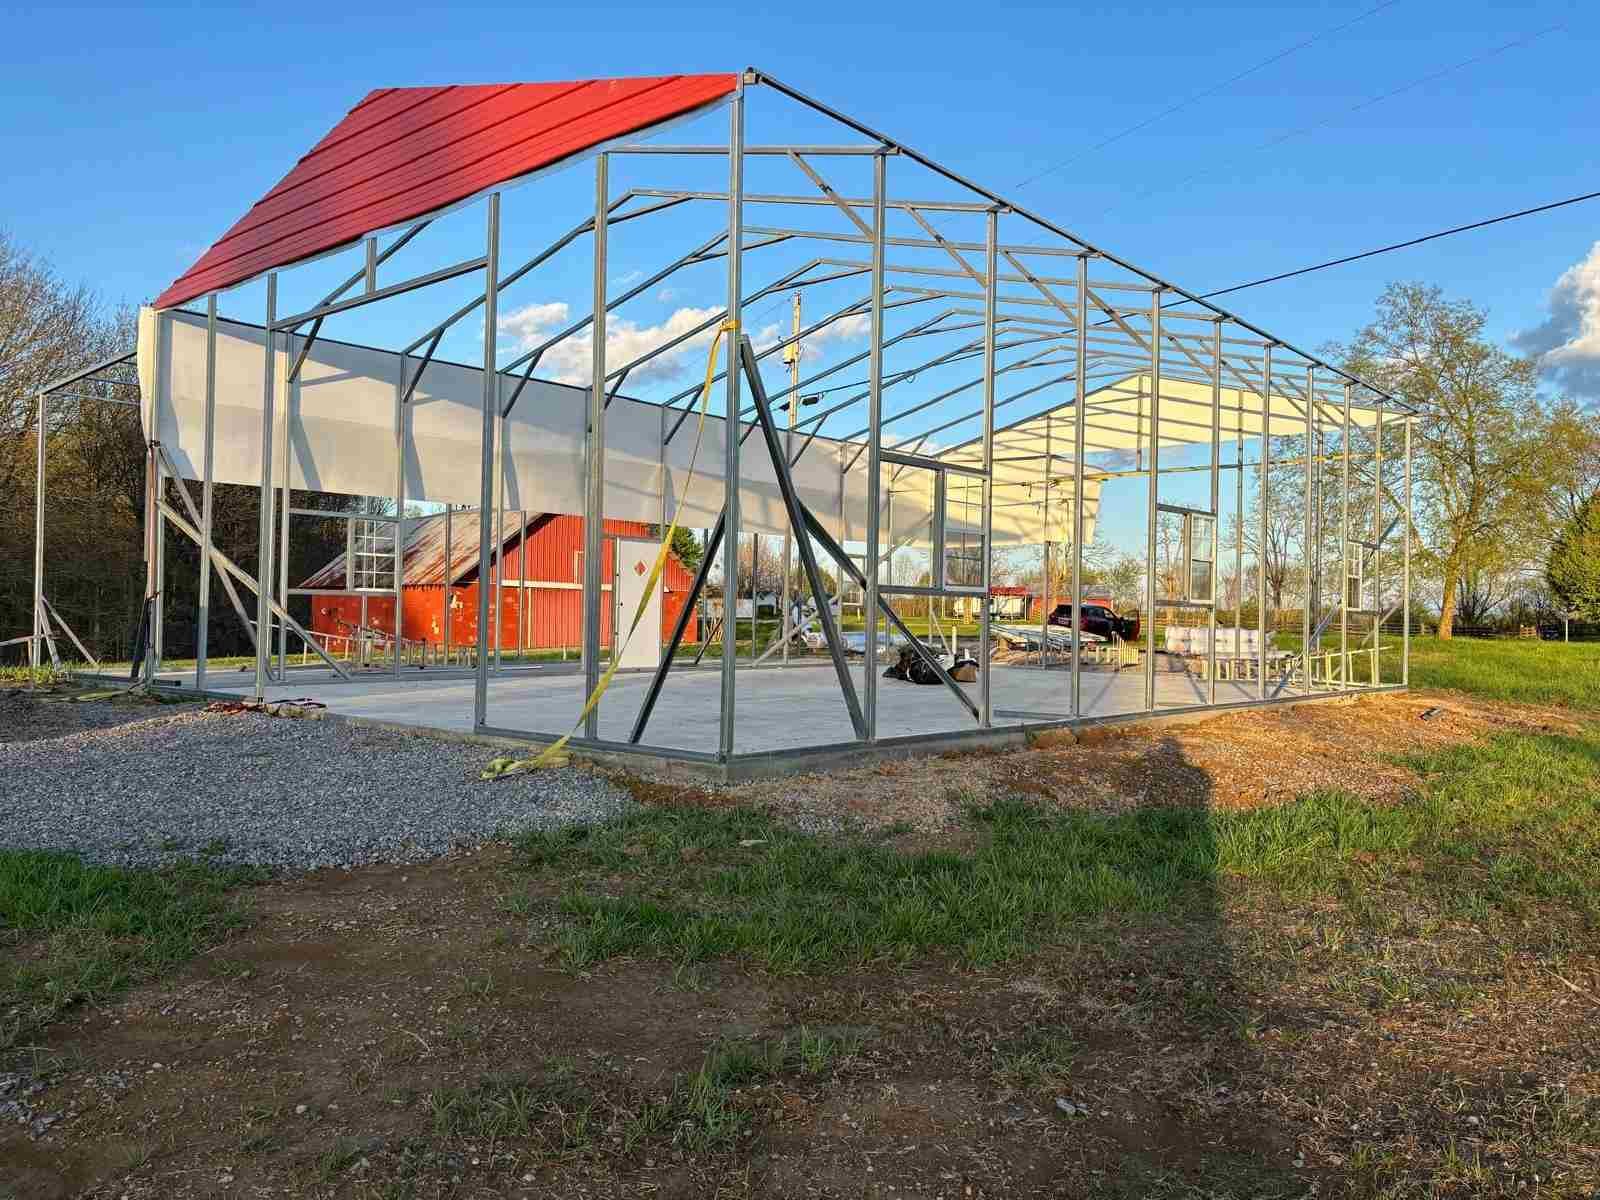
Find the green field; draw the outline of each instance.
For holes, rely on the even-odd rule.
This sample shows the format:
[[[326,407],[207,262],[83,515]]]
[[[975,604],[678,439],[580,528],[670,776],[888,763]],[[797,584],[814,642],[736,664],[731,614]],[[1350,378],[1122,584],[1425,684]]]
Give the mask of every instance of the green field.
[[[1566,643],[1523,640],[1438,639],[1433,637],[1416,637],[1411,642],[1411,682],[1413,687],[1448,689],[1495,700],[1563,706],[1581,711],[1600,713],[1600,643]]]

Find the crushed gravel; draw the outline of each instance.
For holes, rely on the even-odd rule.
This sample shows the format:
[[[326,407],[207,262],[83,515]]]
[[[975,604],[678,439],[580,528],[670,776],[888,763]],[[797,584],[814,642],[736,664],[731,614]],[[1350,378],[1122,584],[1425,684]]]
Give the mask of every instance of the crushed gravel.
[[[605,821],[620,814],[634,803],[625,791],[597,774],[569,766],[484,781],[477,776],[500,749],[327,721],[191,711],[38,740],[0,743],[0,848],[75,851],[88,861],[125,866],[150,866],[199,857],[221,863],[300,868],[415,861],[518,832]]]

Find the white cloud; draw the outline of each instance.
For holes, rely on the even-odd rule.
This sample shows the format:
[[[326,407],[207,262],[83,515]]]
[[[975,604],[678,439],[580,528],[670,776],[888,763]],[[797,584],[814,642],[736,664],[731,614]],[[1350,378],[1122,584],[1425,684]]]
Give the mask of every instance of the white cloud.
[[[612,315],[607,322],[606,360],[611,371],[662,346],[719,315],[721,308],[680,306],[658,324],[646,325]],[[501,340],[518,353],[533,349],[572,319],[569,305],[560,301],[531,304],[501,316],[496,324]],[[675,380],[703,370],[704,356],[716,332],[715,324],[688,337],[630,372],[626,384],[635,386]],[[587,328],[546,350],[536,370],[538,376],[568,383],[587,384],[591,378],[592,336]],[[864,314],[844,318],[805,339],[807,348],[814,348],[831,341],[846,341],[866,336],[870,322]],[[769,349],[788,335],[788,325],[772,322],[748,331],[757,350]]]
[[[670,286],[664,286],[656,292],[655,297],[658,302],[665,303],[671,303],[679,296],[680,290]]]
[[[569,318],[569,305],[563,301],[529,305],[499,317],[497,327],[500,337],[512,339],[521,350],[529,349],[553,331],[553,327],[566,323]]]
[[[870,331],[870,314],[858,313],[837,319],[805,340],[809,345],[832,340],[843,341],[866,337]]]
[[[1552,289],[1548,301],[1548,317],[1538,326],[1514,335],[1511,340],[1520,351],[1536,358],[1543,374],[1558,385],[1578,396],[1600,397],[1600,242],[1594,243],[1585,259],[1565,270]]]
[[[718,315],[720,308],[679,307],[659,324],[645,326],[613,315],[607,322],[606,359],[613,369],[655,349]],[[534,348],[568,320],[569,306],[561,302],[528,305],[501,318],[497,326],[502,337],[513,341],[518,352]],[[591,380],[592,336],[587,328],[546,350],[537,369],[537,375],[569,383],[587,383]],[[715,333],[714,325],[686,339],[632,371],[628,383],[639,384],[673,379],[700,360]]]

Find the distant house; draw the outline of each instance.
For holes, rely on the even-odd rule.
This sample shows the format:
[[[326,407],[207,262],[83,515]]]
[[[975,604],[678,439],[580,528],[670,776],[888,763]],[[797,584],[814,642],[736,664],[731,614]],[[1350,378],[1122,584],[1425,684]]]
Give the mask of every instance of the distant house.
[[[499,626],[502,652],[581,646],[584,521],[579,515],[505,513],[504,533],[491,552],[490,575],[501,575]],[[475,509],[407,519],[402,575],[402,637],[455,648],[476,644],[479,578],[479,518]],[[361,627],[389,635],[394,632],[392,550],[381,546],[377,552],[353,545],[355,561],[342,552],[297,586],[319,591],[311,596],[311,632],[328,635],[331,648]],[[611,644],[613,606],[610,602],[617,539],[654,539],[660,536],[645,523],[607,519],[603,527],[601,645]],[[669,555],[662,579],[661,637],[669,633],[692,584],[692,572],[674,555]],[[697,620],[691,616],[684,640],[698,641]]]
[[[1028,587],[1005,585],[992,585],[990,589],[990,611],[992,619],[1009,621],[1026,619],[1030,612],[1037,616],[1039,600]],[[979,596],[960,596],[953,602],[956,615],[963,620],[977,620],[979,613]]]

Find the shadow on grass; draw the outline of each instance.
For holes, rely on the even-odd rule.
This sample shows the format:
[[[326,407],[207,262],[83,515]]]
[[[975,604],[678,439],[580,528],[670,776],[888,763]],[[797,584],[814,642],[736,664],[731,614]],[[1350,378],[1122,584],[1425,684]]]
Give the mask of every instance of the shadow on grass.
[[[1162,748],[1187,785],[1188,805],[1144,808],[1116,815],[1048,809],[1010,797],[970,810],[971,848],[901,850],[882,836],[859,835],[825,839],[799,833],[759,810],[644,809],[610,826],[539,833],[519,843],[529,866],[564,880],[560,961],[574,971],[622,957],[657,956],[680,965],[728,959],[778,974],[881,979],[892,991],[896,969],[934,960],[993,974],[1010,963],[1020,976],[1039,969],[1025,961],[1089,933],[1109,956],[1108,993],[1094,1000],[1109,1021],[1136,1020],[1166,1035],[1199,1036],[1230,1070],[1247,1054],[1219,879],[1233,861],[1249,861],[1295,871],[1301,826],[1266,827],[1250,814],[1215,814],[1210,777],[1169,743]],[[1194,1123],[1151,1111],[1130,1122],[1121,1109],[1109,1124],[1116,1147],[1115,1194],[1160,1195],[1207,1180],[1254,1195],[1298,1195],[1289,1135],[1196,1113]],[[1083,1028],[1083,1012],[1057,1005],[1036,1014],[1042,1023],[1003,1030],[994,1053],[995,1077],[1061,1086],[1063,1047],[1106,1036]],[[1089,1166],[1072,1155],[1037,1160],[1034,1147],[1018,1147],[1017,1195],[1058,1186]],[[1056,1092],[1041,1101],[1055,1120],[1069,1110],[1052,1107]],[[1326,826],[1327,814],[1313,813],[1306,822]],[[876,1021],[872,1013],[851,1013],[850,1020]],[[1014,996],[995,998],[999,1012]],[[1127,977],[1146,981],[1129,991]]]
[[[1158,750],[1185,780],[1188,803],[1109,815],[1045,808],[1007,797],[971,811],[960,849],[901,849],[884,836],[809,837],[756,810],[643,809],[613,826],[539,834],[520,843],[526,863],[561,885],[560,961],[578,971],[621,957],[657,957],[683,966],[718,959],[784,975],[872,980],[892,994],[900,968],[940,961],[975,970],[994,1010],[975,1024],[997,1030],[1013,1073],[1058,1086],[1079,1068],[1052,1064],[1057,1046],[1095,1042],[1107,1109],[1043,1161],[1025,1144],[1009,1151],[1033,1165],[1016,1180],[1015,1195],[1051,1190],[1085,1170],[1103,1171],[1099,1194],[1177,1196],[1421,1195],[1454,1189],[1506,1195],[1535,1181],[1527,1162],[1600,1148],[1600,1131],[1543,1079],[1451,1055],[1455,1015],[1502,987],[1506,956],[1543,954],[1600,925],[1600,744],[1592,737],[1513,734],[1405,759],[1421,785],[1404,803],[1376,804],[1333,790],[1254,810],[1213,810],[1211,778],[1168,740]],[[1036,1026],[1018,1027],[1013,981],[1053,971],[1066,1000],[1035,1009]],[[1385,1016],[1404,1011],[1424,1041],[1412,1049],[1386,1032]],[[1357,1132],[1385,1106],[1407,1115],[1390,1133]],[[1446,1096],[1473,1097],[1482,1125],[1466,1127]],[[1487,1165],[1481,1154],[1495,1134],[1519,1150]],[[1426,1078],[1406,1064],[1425,1049],[1444,1056]],[[1118,1079],[1149,1080],[1142,1107]],[[956,1052],[944,1073],[970,1071]],[[1343,1069],[1351,1044],[1368,1047]]]

